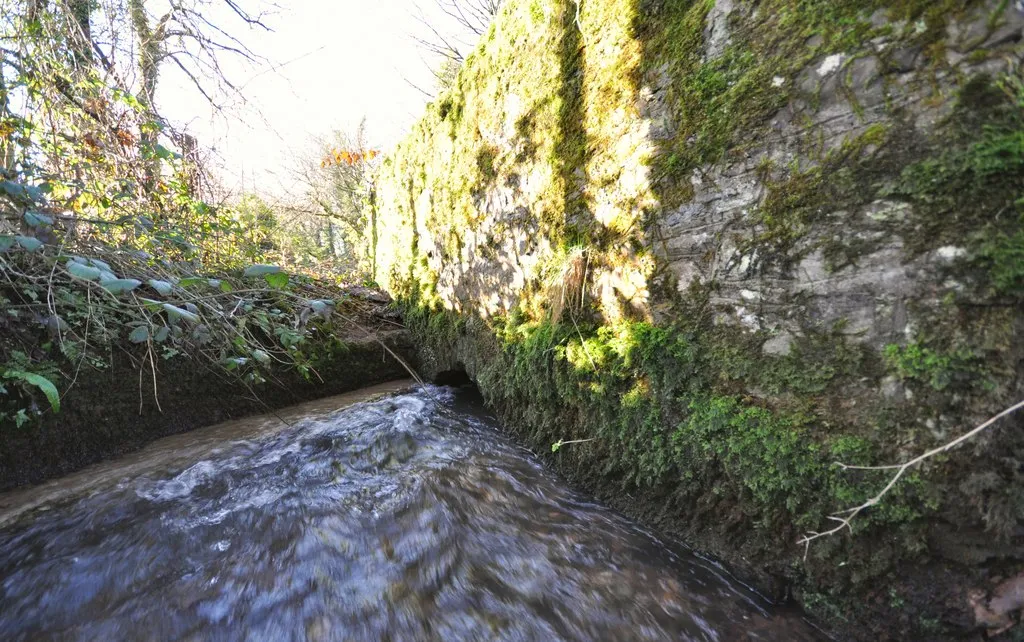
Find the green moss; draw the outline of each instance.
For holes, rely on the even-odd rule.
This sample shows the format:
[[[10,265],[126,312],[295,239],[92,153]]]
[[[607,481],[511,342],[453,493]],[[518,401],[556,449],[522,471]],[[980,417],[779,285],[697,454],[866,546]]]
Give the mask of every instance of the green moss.
[[[845,609],[842,605],[842,600],[822,593],[812,592],[807,592],[801,595],[801,600],[804,606],[810,613],[823,620],[833,622],[844,622],[848,621],[844,614]]]
[[[685,193],[672,185],[684,185],[686,177],[696,168],[720,161],[731,150],[766,133],[768,118],[787,104],[792,97],[794,77],[816,57],[857,48],[874,33],[868,18],[878,3],[863,0],[842,2],[775,0],[759,7],[756,21],[730,20],[730,43],[720,57],[706,59],[704,33],[712,2],[664,3],[657,21],[640,18],[635,30],[645,44],[644,75],[655,77],[667,72],[673,81],[666,89],[678,131],[655,158],[655,175],[660,180],[663,202],[671,207],[685,199]],[[806,42],[817,35],[822,40],[818,48],[807,47]],[[786,80],[782,87],[776,87],[773,78]]]
[[[664,489],[693,501],[714,491],[750,518],[750,528],[796,533],[821,526],[830,512],[863,502],[885,482],[884,474],[846,471],[832,465],[838,460],[857,465],[877,464],[881,447],[874,432],[857,433],[855,426],[823,421],[812,394],[857,372],[861,351],[843,348],[840,335],[826,333],[803,342],[787,357],[764,357],[753,343],[749,362],[759,364],[766,374],[723,370],[722,356],[731,352],[733,365],[740,360],[731,341],[703,319],[665,327],[639,321],[597,326],[530,321],[515,312],[492,323],[500,354],[475,375],[490,403],[511,413],[509,424],[527,431],[528,442],[544,450],[562,440],[593,439],[584,446],[559,451],[558,457],[601,463],[605,475],[620,479],[625,489]],[[859,529],[910,527],[935,506],[929,498],[931,491],[920,476],[910,475],[880,506],[860,520]],[[453,316],[405,303],[410,326],[433,351],[454,343]],[[800,391],[802,402],[776,405],[734,391],[737,376],[773,384],[776,390]],[[798,373],[800,362],[822,364],[803,373]],[[849,570],[861,568],[865,576],[875,573],[852,560]]]
[[[1024,202],[1016,201],[1015,205],[1022,213],[1018,215],[1015,231],[1005,231],[997,228],[988,230],[978,242],[975,256],[975,260],[989,276],[992,286],[996,292],[1024,299]]]
[[[843,141],[837,148],[829,152],[814,166],[803,170],[794,165],[781,179],[770,176],[771,168],[762,168],[762,178],[767,188],[767,195],[754,217],[762,230],[748,242],[748,250],[762,250],[765,254],[764,263],[787,267],[814,247],[806,244],[800,253],[792,252],[798,243],[835,213],[839,204],[852,209],[873,201],[877,187],[873,184],[876,177],[887,169],[893,160],[884,158],[898,144],[890,141],[890,127],[876,123],[859,134]],[[857,252],[850,253],[850,241],[826,243],[826,259],[834,270],[854,260]]]
[[[405,324],[416,336],[422,337],[426,345],[452,345],[465,328],[465,318],[450,312],[439,310],[432,310],[428,305],[412,305],[404,304],[400,306]],[[417,287],[413,292],[419,292]]]
[[[968,348],[961,348],[949,353],[942,353],[916,343],[905,346],[893,345],[886,346],[884,353],[887,365],[902,379],[923,382],[939,392],[959,383],[961,387],[978,384],[979,380],[984,374],[984,360]]]
[[[478,171],[486,183],[492,183],[496,180],[498,173],[495,165],[498,155],[498,149],[492,145],[484,145],[481,146],[477,154],[476,161]]]
[[[1024,137],[1024,84],[1019,77],[1009,75],[994,79],[984,74],[971,78],[959,93],[954,111],[945,128],[933,143],[934,154],[905,168],[897,184],[887,194],[907,199],[914,204],[914,215],[904,231],[904,237],[912,251],[920,252],[943,245],[965,246],[970,255],[966,263],[995,294],[1019,298],[1024,294],[1021,265],[1024,254]]]

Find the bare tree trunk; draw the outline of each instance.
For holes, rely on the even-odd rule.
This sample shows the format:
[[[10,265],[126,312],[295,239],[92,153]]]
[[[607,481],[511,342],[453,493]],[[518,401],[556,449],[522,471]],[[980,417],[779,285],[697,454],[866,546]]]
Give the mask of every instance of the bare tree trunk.
[[[336,258],[335,234],[333,222],[328,219],[326,227],[327,236],[328,254],[331,258]]]
[[[0,139],[0,161],[1,165],[0,174],[5,179],[11,178],[8,173],[12,174],[16,158],[16,146],[13,129],[0,125],[4,129],[3,135]],[[5,69],[0,65],[0,123],[4,122],[10,115],[9,95],[6,80],[4,75]]]
[[[377,218],[377,204],[375,184],[371,183],[369,194],[370,230],[370,249],[371,271],[371,279],[375,280],[377,276],[376,272],[377,268],[377,249],[378,241]]]
[[[93,63],[92,37],[90,16],[92,9],[92,0],[67,0],[65,5],[72,22],[70,37],[77,67],[81,70],[88,69]],[[35,0],[33,4],[45,5],[45,0]]]
[[[145,176],[144,189],[147,193],[153,191],[160,176],[160,158],[156,155],[159,131],[154,103],[159,71],[159,65],[162,49],[162,24],[155,30],[151,27],[145,5],[145,0],[128,0],[128,6],[138,45],[138,65],[142,81],[142,87],[138,97],[139,101],[147,111],[147,115],[151,122],[144,124],[140,133],[140,153],[145,161]]]

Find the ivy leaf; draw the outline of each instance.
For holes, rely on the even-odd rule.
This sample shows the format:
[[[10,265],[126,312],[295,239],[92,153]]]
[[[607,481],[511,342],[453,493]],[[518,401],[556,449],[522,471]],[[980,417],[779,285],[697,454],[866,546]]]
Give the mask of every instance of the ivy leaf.
[[[2,192],[13,198],[17,198],[25,196],[25,188],[20,184],[5,180],[0,182],[0,192]]]
[[[114,272],[110,265],[103,261],[98,259],[92,258],[88,262],[93,266],[98,268],[103,271],[108,272]]]
[[[138,344],[145,343],[150,339],[150,332],[148,326],[138,326],[129,335],[130,342]]]
[[[331,300],[311,300],[307,302],[311,311],[318,316],[329,321],[335,309],[335,302]]]
[[[269,273],[264,275],[264,278],[270,287],[277,289],[281,289],[286,288],[289,282],[289,278],[287,274],[282,272],[278,272],[274,273]]]
[[[6,180],[0,182],[0,191],[6,194],[14,200],[23,204],[31,204],[33,200],[33,194],[25,185]],[[34,191],[38,192],[38,188]]]
[[[173,321],[181,318],[193,323],[199,322],[200,318],[199,315],[188,310],[180,308],[170,304],[165,303],[161,306],[168,314],[169,318]]]
[[[15,239],[20,246],[27,251],[33,252],[42,247],[43,243],[34,237],[16,236]]]
[[[268,363],[271,359],[268,353],[261,349],[256,350],[252,351],[252,357],[258,362],[262,364]]]
[[[331,300],[311,300],[309,304],[314,313],[321,314],[329,313],[335,306],[335,302]]]
[[[58,335],[60,332],[68,330],[68,324],[60,317],[56,315],[50,315],[46,320],[44,324],[52,335]]]
[[[15,236],[11,235],[0,235],[0,252],[5,251],[10,249],[14,246],[17,241]]]
[[[168,337],[170,333],[170,329],[165,326],[161,326],[154,335],[154,339],[157,343],[161,343],[165,341]]]
[[[38,212],[26,211],[23,218],[27,225],[33,228],[38,228],[47,225],[53,225],[53,218]]]
[[[141,281],[134,279],[114,279],[114,280],[101,281],[101,286],[110,293],[115,295],[129,292],[141,286]]]
[[[198,277],[187,277],[182,279],[177,283],[182,287],[190,287],[198,285],[209,285],[209,279]]]
[[[102,273],[100,269],[70,260],[66,265],[67,271],[74,277],[81,280],[90,281],[95,281],[99,280]]]
[[[232,357],[224,359],[223,363],[226,369],[230,371],[234,370],[244,365],[249,361],[245,358],[241,357]]]
[[[244,271],[242,275],[248,278],[263,276],[270,274],[276,274],[282,271],[279,266],[261,264],[258,264],[247,267]]]
[[[169,149],[162,145],[158,144],[155,147],[155,156],[163,160],[178,159],[182,157],[177,153]]]
[[[173,288],[172,284],[166,281],[154,279],[147,280],[148,285],[152,288],[159,294],[163,296],[169,296],[172,292]]]
[[[48,379],[38,374],[16,370],[9,370],[4,373],[4,378],[23,381],[40,389],[46,397],[55,413],[60,411],[60,395],[55,385]]]
[[[40,202],[44,200],[44,192],[40,187],[32,185],[25,185],[24,190],[26,194],[31,200],[36,202]]]
[[[219,286],[220,290],[225,293],[229,293],[233,291],[233,286],[227,281],[221,280]]]

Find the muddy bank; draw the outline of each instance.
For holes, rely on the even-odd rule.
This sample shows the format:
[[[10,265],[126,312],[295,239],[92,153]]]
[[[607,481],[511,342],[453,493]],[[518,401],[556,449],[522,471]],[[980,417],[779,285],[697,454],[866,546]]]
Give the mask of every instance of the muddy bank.
[[[157,363],[156,391],[151,369],[138,367],[130,353],[115,350],[111,366],[107,370],[84,373],[62,398],[62,412],[46,415],[41,425],[11,426],[0,432],[0,491],[64,475],[104,459],[134,451],[155,439],[236,418],[263,413],[310,400],[408,377],[406,369],[375,340],[362,338],[346,342],[348,349],[324,365],[308,380],[293,370],[279,374],[266,383],[250,386],[206,361],[181,357]],[[380,335],[382,342],[409,363],[413,363],[412,345],[407,332],[396,330]]]

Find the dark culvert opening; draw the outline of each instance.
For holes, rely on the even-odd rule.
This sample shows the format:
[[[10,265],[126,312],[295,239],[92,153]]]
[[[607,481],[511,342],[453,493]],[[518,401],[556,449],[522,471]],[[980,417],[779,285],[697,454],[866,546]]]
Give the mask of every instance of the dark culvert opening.
[[[464,367],[461,363],[457,363],[453,369],[443,371],[439,373],[434,377],[433,381],[434,385],[456,387],[470,386],[474,385],[472,381],[466,372]]]

